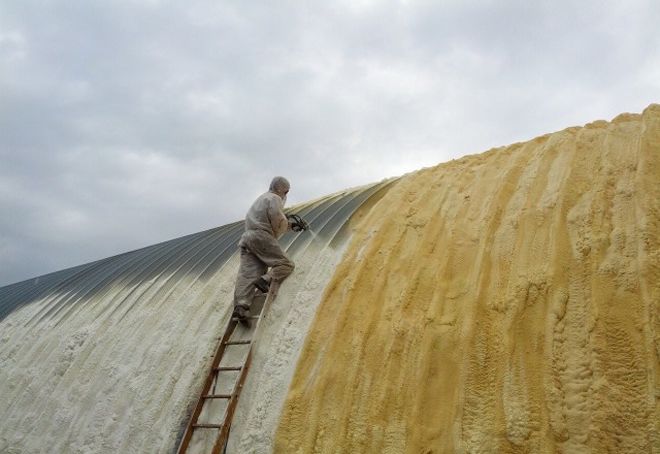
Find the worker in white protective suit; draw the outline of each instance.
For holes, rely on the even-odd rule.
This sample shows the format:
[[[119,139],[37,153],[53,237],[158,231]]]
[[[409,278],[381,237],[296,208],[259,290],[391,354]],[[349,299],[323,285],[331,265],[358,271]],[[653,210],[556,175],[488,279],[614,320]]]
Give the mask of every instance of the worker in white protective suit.
[[[238,245],[240,249],[240,263],[235,287],[234,300],[234,315],[243,323],[249,326],[249,311],[254,297],[255,287],[264,293],[268,292],[269,287],[272,282],[281,282],[289,276],[294,270],[294,263],[286,256],[278,242],[280,237],[291,228],[291,224],[284,213],[283,209],[290,186],[289,182],[283,177],[275,177],[270,184],[269,191],[259,196],[248,210],[245,220],[245,231],[241,237]]]

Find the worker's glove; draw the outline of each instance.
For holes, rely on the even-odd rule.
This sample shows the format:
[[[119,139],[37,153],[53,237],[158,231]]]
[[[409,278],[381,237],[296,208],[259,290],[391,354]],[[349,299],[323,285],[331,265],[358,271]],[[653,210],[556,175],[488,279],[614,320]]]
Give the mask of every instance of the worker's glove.
[[[301,232],[310,228],[307,222],[299,216],[295,214],[287,214],[286,216],[288,220],[292,230],[295,232]]]

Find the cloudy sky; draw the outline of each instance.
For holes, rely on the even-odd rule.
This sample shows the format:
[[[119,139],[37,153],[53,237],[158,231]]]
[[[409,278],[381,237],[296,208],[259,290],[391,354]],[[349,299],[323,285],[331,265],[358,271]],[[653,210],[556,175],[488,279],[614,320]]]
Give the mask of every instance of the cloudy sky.
[[[660,100],[660,3],[655,0],[583,1],[276,1],[0,0],[0,281],[2,285],[238,220],[256,195],[265,190],[272,175],[283,174],[292,180],[291,204],[513,142],[598,119],[610,119],[622,112],[640,112],[649,104]]]

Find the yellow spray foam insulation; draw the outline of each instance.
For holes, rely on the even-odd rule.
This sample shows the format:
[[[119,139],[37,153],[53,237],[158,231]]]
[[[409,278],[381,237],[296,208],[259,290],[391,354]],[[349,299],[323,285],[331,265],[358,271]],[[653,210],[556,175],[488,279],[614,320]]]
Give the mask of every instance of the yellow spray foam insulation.
[[[276,453],[517,453],[660,452],[658,406],[660,263],[660,105],[651,105],[641,114],[622,114],[611,122],[599,121],[454,161],[406,175],[357,223],[348,251],[327,288],[304,346],[281,416],[274,448]]]

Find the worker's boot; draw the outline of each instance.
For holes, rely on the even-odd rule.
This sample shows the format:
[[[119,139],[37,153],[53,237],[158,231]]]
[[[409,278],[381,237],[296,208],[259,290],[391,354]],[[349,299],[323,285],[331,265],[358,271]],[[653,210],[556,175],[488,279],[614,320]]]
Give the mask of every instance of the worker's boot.
[[[249,308],[242,306],[235,306],[232,316],[236,318],[239,322],[247,328],[250,328],[251,323],[249,318],[250,314]]]
[[[269,290],[270,286],[270,282],[266,280],[262,275],[261,277],[260,277],[256,280],[254,284],[257,289],[263,293],[267,294]]]

